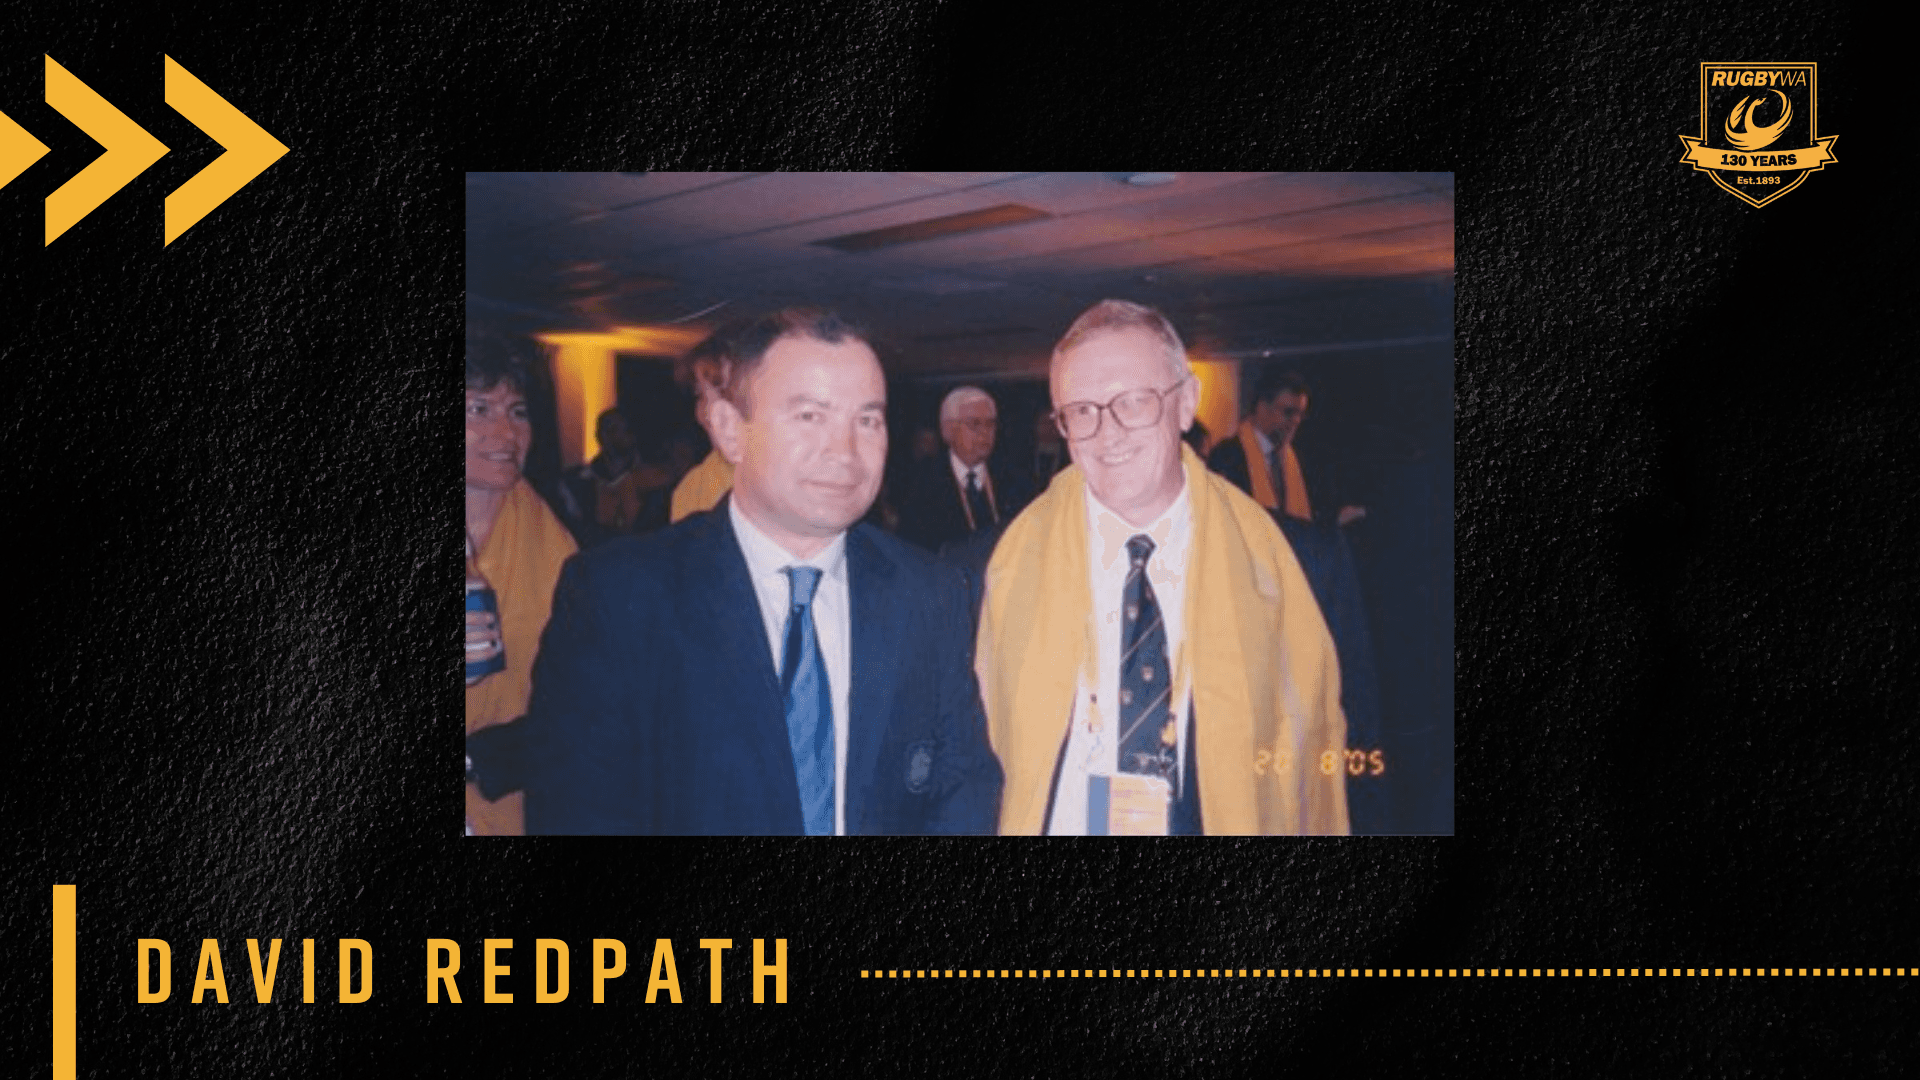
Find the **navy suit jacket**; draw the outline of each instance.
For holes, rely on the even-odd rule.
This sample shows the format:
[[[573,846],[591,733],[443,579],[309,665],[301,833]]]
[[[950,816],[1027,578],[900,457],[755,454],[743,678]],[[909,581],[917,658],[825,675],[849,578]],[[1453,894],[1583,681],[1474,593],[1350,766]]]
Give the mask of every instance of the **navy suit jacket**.
[[[528,719],[539,759],[526,798],[528,832],[571,834],[802,834],[803,820],[778,677],[745,560],[723,500],[719,507],[647,536],[623,538],[574,557],[563,570],[536,663]],[[1003,777],[991,750],[972,664],[972,637],[965,586],[959,574],[871,526],[859,524],[846,534],[852,651],[845,817],[847,833],[994,833]]]
[[[1330,523],[1303,521],[1278,511],[1269,511],[1298,558],[1334,642],[1341,676],[1341,702],[1346,721],[1348,749],[1370,753],[1382,748],[1382,712],[1380,688],[1362,590],[1349,545],[1340,528]],[[1386,830],[1386,806],[1381,781],[1368,772],[1356,777],[1350,773],[1347,788],[1352,835],[1376,834]]]
[[[959,570],[964,574],[969,596],[970,617],[976,633],[982,604],[984,599],[984,578],[994,549],[1011,521],[1007,520],[989,528],[981,530],[963,538],[947,542],[940,547],[938,554],[940,561]]]

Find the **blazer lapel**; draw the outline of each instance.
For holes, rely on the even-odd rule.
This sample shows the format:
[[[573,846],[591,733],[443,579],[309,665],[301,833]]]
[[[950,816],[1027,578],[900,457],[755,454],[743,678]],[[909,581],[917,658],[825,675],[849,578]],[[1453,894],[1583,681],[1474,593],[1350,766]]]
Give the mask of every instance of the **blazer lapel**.
[[[864,831],[865,816],[875,785],[883,780],[875,775],[879,751],[888,725],[900,659],[897,646],[908,638],[906,620],[893,585],[894,564],[863,532],[866,526],[857,525],[848,532],[847,549],[850,600],[851,674],[847,771],[846,818],[849,833]]]
[[[761,771],[775,785],[767,796],[791,821],[792,831],[801,832],[802,818],[794,762],[785,722],[784,703],[755,593],[744,556],[732,525],[726,497],[706,519],[715,523],[716,534],[710,543],[697,544],[696,563],[704,563],[695,574],[695,592],[705,597],[704,616],[714,630],[720,651],[712,670],[737,674],[743,683],[739,697],[749,705],[739,715],[729,715],[722,708],[697,722],[734,725],[744,732],[747,743],[757,749]]]

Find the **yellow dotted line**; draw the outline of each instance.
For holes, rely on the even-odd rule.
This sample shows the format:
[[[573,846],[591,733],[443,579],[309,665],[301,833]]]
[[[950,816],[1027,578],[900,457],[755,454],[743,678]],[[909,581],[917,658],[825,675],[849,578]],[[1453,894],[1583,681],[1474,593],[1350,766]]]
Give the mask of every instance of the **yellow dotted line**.
[[[1156,978],[1287,978],[1528,977],[1777,977],[1908,976],[1908,968],[1712,968],[1492,969],[1473,968],[1465,969],[989,969],[861,970],[860,978],[894,979],[915,978]]]

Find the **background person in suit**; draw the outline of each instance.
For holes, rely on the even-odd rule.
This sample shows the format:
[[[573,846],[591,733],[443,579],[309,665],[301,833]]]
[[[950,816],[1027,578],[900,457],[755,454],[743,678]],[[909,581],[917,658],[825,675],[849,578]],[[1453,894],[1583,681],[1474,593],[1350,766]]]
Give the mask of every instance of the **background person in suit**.
[[[877,493],[886,450],[885,385],[878,359],[860,333],[829,312],[788,308],[751,323],[739,333],[727,386],[710,410],[715,440],[734,469],[732,493],[718,507],[651,536],[618,541],[571,562],[562,576],[536,674],[531,712],[545,763],[527,798],[530,831],[551,833],[755,834],[982,833],[995,829],[1002,774],[988,746],[977,686],[968,668],[970,631],[965,590],[959,574],[869,525],[857,524]]]
[[[1030,496],[1030,487],[1015,472],[991,466],[990,460],[997,436],[997,407],[992,397],[978,387],[964,386],[951,391],[941,403],[939,428],[947,450],[921,463],[912,474],[901,514],[900,535],[928,550],[937,552],[943,545],[1001,525],[1017,514]]]
[[[1233,437],[1224,437],[1207,456],[1207,466],[1255,498],[1263,506],[1303,520],[1316,520],[1344,526],[1365,517],[1365,507],[1342,504],[1330,473],[1317,473],[1313,484],[1308,484],[1293,439],[1308,409],[1308,385],[1298,373],[1267,369],[1256,384],[1253,409]]]

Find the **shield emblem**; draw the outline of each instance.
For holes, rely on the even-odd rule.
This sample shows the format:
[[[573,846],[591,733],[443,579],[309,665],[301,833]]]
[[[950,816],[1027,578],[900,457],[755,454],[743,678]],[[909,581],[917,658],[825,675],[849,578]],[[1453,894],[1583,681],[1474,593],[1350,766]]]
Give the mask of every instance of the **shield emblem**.
[[[909,747],[905,781],[908,791],[916,795],[925,794],[928,790],[933,764],[934,750],[932,742],[918,742]]]
[[[1679,136],[1687,148],[1682,161],[1709,175],[1719,187],[1754,207],[1763,207],[1800,186],[1811,173],[1834,161],[1831,148],[1837,137],[1818,135],[1817,63],[1708,63],[1700,64],[1700,136]]]

